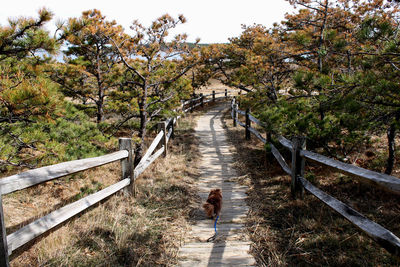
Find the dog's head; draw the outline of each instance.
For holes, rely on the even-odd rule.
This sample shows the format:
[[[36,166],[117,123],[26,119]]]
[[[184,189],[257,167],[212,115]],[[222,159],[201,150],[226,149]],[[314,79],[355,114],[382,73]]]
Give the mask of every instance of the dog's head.
[[[222,198],[222,193],[221,189],[213,189],[211,190],[209,195],[211,196],[212,195],[218,196]]]

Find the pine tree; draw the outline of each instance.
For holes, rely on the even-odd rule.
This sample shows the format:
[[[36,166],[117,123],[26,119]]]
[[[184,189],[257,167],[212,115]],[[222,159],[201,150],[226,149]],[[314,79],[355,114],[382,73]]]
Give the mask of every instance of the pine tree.
[[[117,88],[120,82],[121,70],[119,66],[118,53],[111,43],[110,37],[116,42],[121,43],[126,37],[121,26],[114,21],[107,21],[98,9],[83,12],[81,18],[70,18],[65,26],[61,27],[62,32],[61,38],[66,40],[66,44],[68,48],[66,52],[65,64],[60,64],[53,74],[53,79],[62,85],[62,90],[66,95],[80,100],[83,105],[87,108],[94,104],[96,108],[96,119],[98,124],[104,120],[104,111],[109,93]]]
[[[135,33],[122,44],[112,38],[114,45],[118,50],[125,69],[123,80],[123,85],[113,99],[118,101],[116,106],[120,110],[124,117],[120,125],[134,118],[138,118],[139,122],[138,137],[140,138],[140,142],[135,152],[135,165],[139,162],[142,156],[147,129],[148,122],[153,118],[160,115],[165,110],[172,109],[178,105],[180,96],[191,93],[190,82],[184,75],[197,64],[198,57],[195,49],[190,49],[186,42],[187,35],[183,34],[176,35],[171,41],[167,40],[170,30],[187,20],[182,15],[175,19],[168,15],[163,15],[152,23],[149,27],[145,27],[137,21],[134,21],[131,28]]]

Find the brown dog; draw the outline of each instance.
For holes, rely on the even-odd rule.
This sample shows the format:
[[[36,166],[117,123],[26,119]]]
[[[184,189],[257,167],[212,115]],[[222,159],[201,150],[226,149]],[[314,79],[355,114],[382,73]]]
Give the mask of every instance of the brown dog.
[[[215,217],[213,216],[219,216],[221,211],[222,205],[222,194],[221,189],[213,189],[209,194],[208,199],[207,198],[206,203],[203,204],[203,207],[208,217],[213,218]]]

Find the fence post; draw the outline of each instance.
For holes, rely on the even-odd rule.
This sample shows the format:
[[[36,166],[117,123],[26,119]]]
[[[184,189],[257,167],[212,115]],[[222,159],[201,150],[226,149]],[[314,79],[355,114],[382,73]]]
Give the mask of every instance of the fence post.
[[[204,98],[203,93],[200,93],[201,100],[200,98],[201,103],[201,107],[204,107]]]
[[[269,147],[272,143],[272,136],[270,132],[267,132],[266,135],[266,143]],[[267,162],[269,162],[273,160],[274,160],[274,155],[273,157],[272,152],[270,149],[266,154],[266,158]]]
[[[230,105],[231,109],[231,118],[234,119],[234,110],[235,98],[232,98],[231,103],[231,107]]]
[[[300,193],[300,197],[303,198],[304,191],[303,187],[299,181],[298,176],[304,177],[305,160],[300,155],[300,151],[305,149],[305,138],[303,137],[294,137],[292,140],[293,147],[292,154],[292,167],[291,171],[292,175],[291,188],[291,193],[293,198],[296,199],[296,193],[298,192]]]
[[[251,138],[250,130],[249,129],[251,126],[251,122],[249,117],[250,111],[250,110],[248,107],[246,110],[246,120],[245,127],[246,125],[245,130],[245,136],[246,140],[250,140]]]
[[[268,143],[272,143],[272,136],[270,132],[269,131],[266,135],[266,139]]]
[[[124,188],[123,191],[125,195],[132,195],[133,192],[134,197],[136,192],[135,189],[135,181],[133,169],[133,155],[132,142],[131,138],[119,138],[119,150],[127,150],[128,152],[128,158],[122,159],[121,162],[121,167],[122,171],[121,180],[128,178],[130,178],[130,183],[129,188],[127,187]]]
[[[238,106],[237,104],[234,104],[233,113],[233,126],[236,127],[237,127],[238,113],[237,114]]]
[[[172,130],[171,137],[173,140],[175,137],[175,126],[174,122],[175,118],[173,116],[171,119],[171,126]]]
[[[7,237],[4,219],[4,212],[2,204],[2,196],[0,193],[0,219],[1,227],[0,225],[1,235],[0,254],[0,267],[9,267],[8,244],[7,246]]]
[[[165,121],[163,122],[158,123],[158,129],[162,130],[164,132],[162,142],[163,140],[164,149],[163,156],[166,157],[167,155],[167,134],[168,134],[167,130],[167,126]]]
[[[212,91],[212,97],[214,103],[215,101],[215,90]]]
[[[226,88],[225,90],[225,98],[227,98],[228,97],[227,90]]]

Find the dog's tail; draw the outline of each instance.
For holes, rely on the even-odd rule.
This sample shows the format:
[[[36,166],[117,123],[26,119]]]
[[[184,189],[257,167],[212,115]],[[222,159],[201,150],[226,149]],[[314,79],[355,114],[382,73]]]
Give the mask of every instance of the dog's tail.
[[[203,207],[208,217],[213,217],[214,213],[214,205],[213,205],[210,203],[207,202],[203,204]]]

